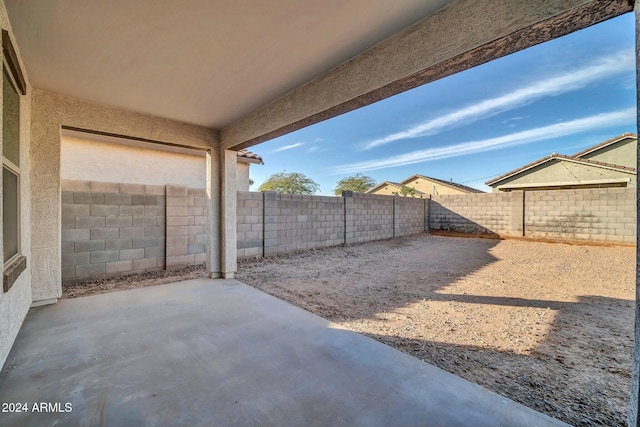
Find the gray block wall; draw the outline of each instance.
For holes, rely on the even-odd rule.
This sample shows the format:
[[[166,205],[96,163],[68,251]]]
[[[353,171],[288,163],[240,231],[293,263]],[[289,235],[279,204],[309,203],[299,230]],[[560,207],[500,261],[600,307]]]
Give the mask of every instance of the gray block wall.
[[[395,211],[394,207],[396,196],[387,196],[371,194],[354,193],[350,191],[346,191],[342,193],[346,204],[346,216],[345,220],[346,228],[345,232],[346,238],[346,244],[359,243],[390,238],[394,237],[395,232],[394,227],[394,215]]]
[[[206,195],[204,189],[195,189],[173,185],[163,186],[66,180],[62,180],[62,261],[63,283],[69,283],[165,269],[174,269],[204,263],[206,258]]]
[[[62,282],[68,282],[109,277],[160,269],[164,269],[165,233],[165,190],[163,186],[159,186],[62,180]]]
[[[192,265],[201,264],[206,261],[206,224],[207,220],[206,209],[206,194],[204,189],[196,189],[175,185],[166,185],[167,202],[166,215],[166,266],[167,270],[180,269]]]
[[[264,234],[264,196],[268,193],[252,192],[247,191],[243,192],[238,192],[238,197],[236,206],[237,216],[237,251],[239,259],[254,257],[261,257],[263,254]],[[277,233],[273,233],[272,238],[277,237]]]
[[[600,242],[635,243],[636,229],[636,195],[635,188],[597,188],[591,189],[550,190],[536,191],[435,196],[431,199],[429,219],[430,229],[477,234],[490,234],[502,236],[517,236],[561,240],[576,240]]]
[[[452,232],[476,234],[492,234],[508,236],[522,236],[522,220],[517,216],[522,214],[522,192],[510,192],[508,193],[487,193],[452,195],[441,195],[433,196],[430,206],[429,221],[431,229]]]
[[[396,207],[396,230],[395,235],[396,237],[416,234],[424,232],[427,228],[427,224],[425,220],[425,214],[428,201],[424,199],[404,197],[395,197]]]
[[[277,210],[278,214],[276,231],[277,241],[275,245],[271,245],[265,248],[266,255],[338,245],[344,243],[344,200],[339,197],[278,194],[277,199]]]
[[[525,236],[541,238],[583,240],[635,243],[636,229],[636,196],[634,188],[597,188],[593,189],[527,192],[525,196]]]
[[[261,257],[296,251],[385,239],[397,236],[421,233],[425,231],[427,202],[422,199],[416,199],[345,192],[341,197],[278,194],[274,192],[238,192],[237,207],[237,246],[239,258]]]
[[[432,200],[345,192],[342,197],[287,195],[270,192],[237,192],[237,245],[239,258],[261,257],[301,250],[365,242],[421,233],[430,229],[468,233],[504,236],[634,243],[636,233],[634,188],[610,188],[604,189],[538,191],[434,196]],[[100,278],[160,269],[175,269],[206,262],[206,196],[204,190],[172,185],[153,186],[62,180],[62,259],[63,281],[68,282]]]

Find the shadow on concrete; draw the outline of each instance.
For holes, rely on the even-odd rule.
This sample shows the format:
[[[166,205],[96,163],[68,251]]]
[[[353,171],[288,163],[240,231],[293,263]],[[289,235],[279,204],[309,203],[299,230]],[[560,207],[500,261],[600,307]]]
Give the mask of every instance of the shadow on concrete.
[[[557,421],[379,343],[256,290],[235,280],[197,280],[62,301],[58,305],[31,309],[0,376],[0,402],[27,402],[29,411],[2,413],[2,426],[100,425],[277,426],[411,426],[426,425],[449,426],[561,426]],[[31,409],[36,401],[60,405],[41,413]]]

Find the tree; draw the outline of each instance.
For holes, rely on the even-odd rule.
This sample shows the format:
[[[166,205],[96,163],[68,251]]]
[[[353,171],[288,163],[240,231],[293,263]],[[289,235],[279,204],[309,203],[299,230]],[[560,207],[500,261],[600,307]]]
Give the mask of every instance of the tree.
[[[402,186],[399,192],[393,192],[393,194],[402,196],[407,197],[416,197],[416,192],[415,188],[406,186],[407,185],[402,185]]]
[[[276,191],[280,193],[291,194],[312,194],[318,191],[321,186],[303,174],[299,173],[294,173],[280,172],[272,175],[264,181],[257,191]]]
[[[375,186],[375,182],[373,178],[360,174],[356,174],[356,175],[344,178],[338,181],[336,187],[334,191],[335,195],[340,196],[343,190],[350,190],[356,192],[363,193]]]

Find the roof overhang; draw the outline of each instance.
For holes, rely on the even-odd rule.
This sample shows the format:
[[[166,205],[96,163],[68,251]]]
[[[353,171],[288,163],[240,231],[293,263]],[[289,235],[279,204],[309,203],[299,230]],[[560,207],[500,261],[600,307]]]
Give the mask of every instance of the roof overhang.
[[[622,186],[631,183],[631,178],[613,178],[609,179],[585,180],[577,182],[575,181],[553,182],[535,183],[511,184],[507,184],[495,187],[500,191],[549,188],[560,187],[593,187],[609,185],[617,185]]]
[[[413,88],[589,26],[633,10],[633,3],[626,0],[418,0],[397,2],[386,0],[330,0],[318,2],[293,0],[231,2],[203,0],[166,1],[160,2],[119,0],[62,0],[40,1],[4,0],[18,49],[32,87],[101,105],[200,126],[217,131],[222,148],[240,150]],[[451,31],[462,26],[465,31]]]
[[[484,184],[496,188],[496,184],[507,179],[523,174],[532,169],[553,161],[570,162],[579,164],[585,166],[605,169],[635,175],[638,173],[634,170],[630,170],[624,166],[620,166],[600,163],[586,159],[573,158],[568,156],[553,154],[514,171],[501,176]]]
[[[230,1],[193,0],[170,1],[90,0],[56,0],[38,1],[4,0],[30,82],[34,87],[93,102],[188,123],[219,129],[262,107],[401,30],[447,6],[453,0],[423,0],[401,1],[377,0],[332,0],[316,1],[280,0],[267,2],[262,0]]]

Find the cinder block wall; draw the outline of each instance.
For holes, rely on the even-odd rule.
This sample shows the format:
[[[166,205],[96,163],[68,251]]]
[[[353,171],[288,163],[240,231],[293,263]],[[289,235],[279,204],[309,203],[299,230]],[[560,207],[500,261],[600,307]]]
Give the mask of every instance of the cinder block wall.
[[[278,194],[273,192],[238,192],[237,207],[237,240],[238,258],[244,258],[268,256],[295,251],[378,240],[404,235],[421,233],[425,231],[427,205],[426,200],[346,192],[340,197]]]
[[[424,232],[426,228],[425,219],[425,210],[426,204],[424,199],[420,199],[405,197],[396,197],[396,237],[416,234]]]
[[[518,208],[517,203],[522,198],[516,198],[517,192],[508,193],[487,193],[433,196],[430,207],[430,228],[436,230],[476,234],[518,235],[518,224],[511,223],[514,219],[513,210]]]
[[[264,223],[264,193],[256,192],[243,191],[238,193],[237,204],[236,208],[237,212],[237,251],[239,259],[254,257],[260,257],[263,255]],[[272,235],[277,238],[277,232]]]
[[[394,215],[395,211],[394,206],[394,200],[399,197],[381,195],[344,192],[343,196],[346,204],[346,244],[366,242],[376,240],[380,240],[394,237]]]
[[[207,221],[206,208],[206,194],[204,189],[197,189],[174,185],[166,185],[167,204],[166,213],[166,266],[167,270],[184,268],[190,265],[203,264],[206,260],[206,233],[205,229]]]
[[[175,269],[206,262],[206,201],[204,189],[196,189],[173,185],[163,186],[67,180],[62,180],[62,261],[63,283],[68,283],[164,269]]]
[[[493,234],[507,236],[522,236],[536,238],[563,239],[623,243],[634,243],[636,234],[636,197],[635,188],[586,189],[553,190],[499,193],[435,196],[431,202],[429,219],[430,229],[477,234]]]
[[[164,268],[165,244],[165,191],[164,186],[62,180],[62,282],[69,282],[115,276],[123,274],[156,270]]]
[[[277,221],[277,244],[265,248],[266,255],[338,245],[344,243],[344,200],[339,197],[278,194],[277,199],[278,216]]]
[[[636,204],[635,189],[631,188],[590,189],[551,191],[531,191],[525,193],[525,236],[543,238],[586,240],[635,243],[636,227]]]

